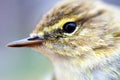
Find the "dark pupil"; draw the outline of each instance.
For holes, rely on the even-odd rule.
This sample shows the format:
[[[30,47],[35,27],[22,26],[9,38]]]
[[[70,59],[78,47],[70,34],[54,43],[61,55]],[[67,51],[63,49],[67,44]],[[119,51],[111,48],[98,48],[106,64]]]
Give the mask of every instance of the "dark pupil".
[[[75,22],[68,22],[64,24],[63,28],[64,32],[68,33],[72,33],[76,28],[76,26],[77,26]]]

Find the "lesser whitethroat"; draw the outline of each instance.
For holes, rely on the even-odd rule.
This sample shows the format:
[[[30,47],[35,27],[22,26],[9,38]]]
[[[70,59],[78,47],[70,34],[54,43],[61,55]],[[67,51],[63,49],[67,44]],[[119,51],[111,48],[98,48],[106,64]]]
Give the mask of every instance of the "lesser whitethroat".
[[[10,44],[7,45],[10,47],[26,47],[33,48],[37,50],[41,53],[48,57],[52,62],[54,67],[55,73],[55,80],[120,80],[120,12],[119,8],[111,6],[99,0],[63,0],[65,1],[58,2],[40,21],[33,32],[32,32],[28,38],[10,43]]]

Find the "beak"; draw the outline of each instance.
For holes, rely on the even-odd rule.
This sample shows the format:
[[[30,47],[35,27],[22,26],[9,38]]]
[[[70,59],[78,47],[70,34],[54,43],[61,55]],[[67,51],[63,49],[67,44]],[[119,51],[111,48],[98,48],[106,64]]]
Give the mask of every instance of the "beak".
[[[8,47],[28,47],[39,44],[39,45],[43,45],[41,44],[46,40],[44,39],[36,36],[34,37],[30,37],[16,41],[10,42],[12,43],[7,44]]]

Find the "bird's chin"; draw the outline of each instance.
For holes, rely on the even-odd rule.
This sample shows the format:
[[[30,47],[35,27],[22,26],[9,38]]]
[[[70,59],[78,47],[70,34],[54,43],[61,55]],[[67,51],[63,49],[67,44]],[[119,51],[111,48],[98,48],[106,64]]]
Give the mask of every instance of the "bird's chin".
[[[42,44],[40,45],[34,45],[30,47],[32,48],[36,51],[39,52],[47,57],[51,60],[56,57],[55,55],[57,54],[52,50],[48,48]]]

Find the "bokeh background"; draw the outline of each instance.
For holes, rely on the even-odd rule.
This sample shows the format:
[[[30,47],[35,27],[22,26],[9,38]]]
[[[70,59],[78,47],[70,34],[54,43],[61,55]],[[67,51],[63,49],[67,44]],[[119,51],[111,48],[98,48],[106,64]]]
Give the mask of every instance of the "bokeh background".
[[[10,48],[6,47],[6,44],[9,42],[27,37],[32,31],[37,23],[38,23],[42,16],[43,15],[59,0],[0,0],[0,80],[49,80],[51,75],[53,74],[53,70],[52,65],[48,58],[47,58],[41,54],[38,53],[33,50],[25,48],[18,49],[16,48]],[[120,0],[103,0],[106,2],[113,5],[119,6],[120,4]]]

